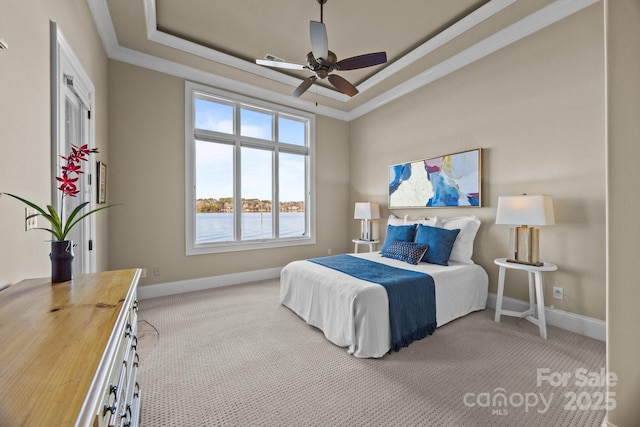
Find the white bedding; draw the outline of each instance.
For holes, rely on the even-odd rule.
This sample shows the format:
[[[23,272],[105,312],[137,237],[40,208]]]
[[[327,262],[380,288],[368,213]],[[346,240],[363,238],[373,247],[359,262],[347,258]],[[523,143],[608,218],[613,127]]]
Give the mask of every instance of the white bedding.
[[[344,273],[304,260],[293,262],[284,267],[281,273],[280,300],[283,305],[291,309],[309,324],[322,330],[325,336],[336,345],[348,348],[349,353],[362,358],[380,358],[389,351],[391,339],[390,334],[387,292],[382,286],[355,278]],[[386,264],[394,267],[428,273],[433,277],[435,283],[436,305],[436,317],[438,327],[471,312],[485,309],[488,291],[488,277],[486,271],[479,265],[450,262],[449,266],[420,263],[415,266],[404,262],[382,257],[379,252],[350,254],[359,257]]]

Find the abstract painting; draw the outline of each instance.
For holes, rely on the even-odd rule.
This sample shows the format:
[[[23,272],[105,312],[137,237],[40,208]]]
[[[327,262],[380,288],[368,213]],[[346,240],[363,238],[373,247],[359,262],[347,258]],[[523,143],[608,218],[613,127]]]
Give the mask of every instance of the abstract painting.
[[[455,207],[459,206],[472,207],[481,207],[481,148],[467,151],[406,163],[389,166],[389,209],[436,207]]]

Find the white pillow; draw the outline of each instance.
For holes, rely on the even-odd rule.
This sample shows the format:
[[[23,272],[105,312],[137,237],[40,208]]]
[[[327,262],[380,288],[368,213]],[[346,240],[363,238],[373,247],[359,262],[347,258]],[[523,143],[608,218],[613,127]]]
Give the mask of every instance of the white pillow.
[[[388,225],[396,226],[405,225],[404,219],[399,218],[393,214],[390,214],[388,218]]]
[[[436,217],[438,226],[447,230],[460,229],[460,230],[452,249],[449,260],[467,264],[474,264],[474,261],[472,260],[474,240],[481,222],[476,216],[463,216],[459,217],[449,218]]]
[[[423,225],[432,226],[434,227],[437,226],[438,217],[423,218],[417,219],[412,219],[408,216],[410,215],[405,215],[403,224],[405,225],[409,225],[413,224],[415,225],[419,224]]]
[[[390,214],[388,218],[388,225],[396,226],[407,225],[415,225],[419,224],[431,226],[435,227],[438,226],[438,217],[425,218],[419,219],[411,219],[407,214],[403,219],[399,218],[393,214]]]

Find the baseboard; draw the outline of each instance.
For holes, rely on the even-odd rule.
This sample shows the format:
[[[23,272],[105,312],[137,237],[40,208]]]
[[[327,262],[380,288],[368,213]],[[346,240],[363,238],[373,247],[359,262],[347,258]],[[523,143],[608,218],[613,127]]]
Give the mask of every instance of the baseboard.
[[[549,308],[545,307],[547,324],[596,339],[606,342],[606,322],[604,321],[568,312],[554,308]],[[508,297],[503,297],[503,308],[516,311],[526,311],[529,307],[529,303],[524,301]],[[496,294],[490,293],[487,300],[487,307],[495,309],[497,296]]]
[[[138,299],[140,300],[177,294],[214,288],[240,284],[257,281],[279,278],[282,267],[238,273],[186,280],[138,287]]]

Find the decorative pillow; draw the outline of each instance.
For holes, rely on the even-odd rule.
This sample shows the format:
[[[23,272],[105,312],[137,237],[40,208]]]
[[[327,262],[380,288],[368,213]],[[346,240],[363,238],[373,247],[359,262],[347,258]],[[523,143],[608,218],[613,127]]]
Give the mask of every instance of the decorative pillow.
[[[418,243],[395,240],[380,254],[384,257],[390,258],[406,262],[410,264],[416,265],[420,262],[424,255],[428,250],[428,246]]]
[[[460,231],[459,229],[455,230],[447,230],[443,228],[422,225],[418,225],[415,241],[416,243],[425,244],[430,248],[424,255],[422,259],[423,262],[447,266],[454,243]]]
[[[385,240],[380,252],[384,252],[391,243],[395,240],[403,241],[408,242],[413,242],[415,235],[415,225],[404,225],[398,226],[388,225]]]
[[[443,218],[439,217],[437,226],[449,230],[459,229],[460,231],[454,244],[450,255],[449,260],[467,264],[474,264],[472,258],[474,241],[481,222],[476,216],[462,216],[453,218]]]

